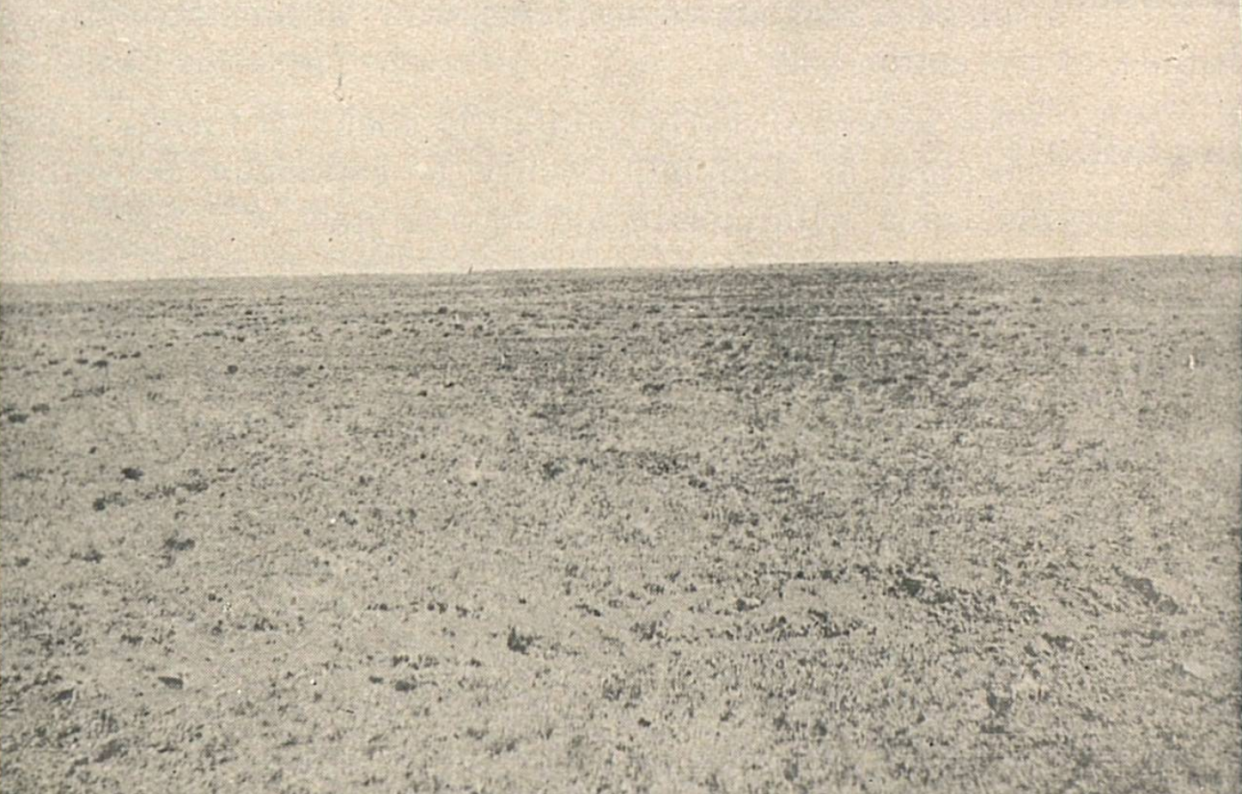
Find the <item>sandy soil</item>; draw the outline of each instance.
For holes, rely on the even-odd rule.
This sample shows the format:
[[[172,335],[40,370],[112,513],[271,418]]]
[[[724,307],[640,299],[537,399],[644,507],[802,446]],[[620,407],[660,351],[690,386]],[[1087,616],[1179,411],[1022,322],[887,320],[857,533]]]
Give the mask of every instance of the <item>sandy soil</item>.
[[[691,272],[223,282],[6,289],[0,309],[0,787],[5,791],[952,791],[1238,791],[1240,770],[1239,599],[1242,262],[1174,259],[956,267],[838,267]]]

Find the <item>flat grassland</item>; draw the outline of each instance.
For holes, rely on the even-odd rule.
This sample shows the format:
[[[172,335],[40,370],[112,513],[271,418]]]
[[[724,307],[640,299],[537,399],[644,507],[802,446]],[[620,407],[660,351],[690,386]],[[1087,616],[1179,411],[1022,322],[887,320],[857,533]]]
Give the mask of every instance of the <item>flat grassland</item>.
[[[958,265],[770,267],[713,271],[488,274],[452,277],[255,280],[4,288],[0,295],[0,783],[4,791],[979,791],[1238,791],[1241,771],[1239,558],[1242,431],[1242,263],[1235,259],[1170,258]]]

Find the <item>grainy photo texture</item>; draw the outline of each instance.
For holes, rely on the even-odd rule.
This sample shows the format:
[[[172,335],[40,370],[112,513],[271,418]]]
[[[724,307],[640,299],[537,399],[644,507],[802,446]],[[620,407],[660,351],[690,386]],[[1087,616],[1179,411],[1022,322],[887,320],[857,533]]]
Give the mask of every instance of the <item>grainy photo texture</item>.
[[[1242,552],[1242,31],[1236,2],[1134,1],[629,3],[492,0],[471,4],[12,0],[0,6],[0,790],[7,792],[1242,792]]]

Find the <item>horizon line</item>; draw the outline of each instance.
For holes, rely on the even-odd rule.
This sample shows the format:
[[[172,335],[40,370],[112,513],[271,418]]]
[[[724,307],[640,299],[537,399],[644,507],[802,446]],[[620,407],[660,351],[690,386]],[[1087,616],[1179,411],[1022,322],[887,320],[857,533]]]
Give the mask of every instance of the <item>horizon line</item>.
[[[361,271],[353,272],[224,274],[139,276],[107,278],[31,279],[0,277],[0,287],[37,287],[156,284],[166,282],[200,281],[205,282],[256,280],[357,279],[374,278],[413,278],[534,273],[585,274],[613,272],[640,273],[664,273],[674,271],[704,271],[769,268],[879,266],[907,265],[916,266],[955,265],[967,267],[1024,262],[1034,264],[1070,261],[1178,259],[1242,259],[1242,251],[1227,253],[1199,252],[1171,252],[1132,254],[1115,254],[1016,256],[972,258],[798,260],[775,260],[705,264],[682,263],[634,265],[520,265],[512,267],[474,267],[412,271]]]

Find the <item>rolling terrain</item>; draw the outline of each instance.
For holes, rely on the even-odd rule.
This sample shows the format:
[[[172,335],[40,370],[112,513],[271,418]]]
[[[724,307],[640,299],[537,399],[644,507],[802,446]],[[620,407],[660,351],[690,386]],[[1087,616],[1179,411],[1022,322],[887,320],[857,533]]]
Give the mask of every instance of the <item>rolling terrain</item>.
[[[1242,768],[1239,555],[1242,456],[1242,262],[1188,258],[942,265],[764,267],[714,271],[537,273],[4,287],[0,297],[0,781],[3,791],[868,791],[1238,792]]]

